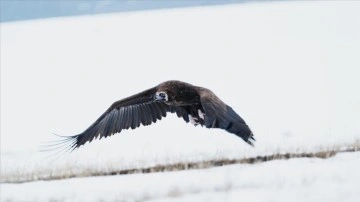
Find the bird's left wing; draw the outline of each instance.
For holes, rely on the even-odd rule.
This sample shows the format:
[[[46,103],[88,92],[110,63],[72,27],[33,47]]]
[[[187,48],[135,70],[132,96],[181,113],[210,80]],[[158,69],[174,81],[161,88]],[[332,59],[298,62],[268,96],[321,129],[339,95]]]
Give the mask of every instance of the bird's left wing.
[[[203,89],[201,92],[201,103],[205,112],[204,120],[206,128],[220,128],[225,130],[230,133],[232,133],[240,137],[246,142],[252,146],[253,146],[253,141],[255,141],[252,131],[250,129],[243,119],[229,106],[223,102],[211,91],[207,89]]]
[[[91,142],[93,139],[111,136],[116,133],[120,133],[123,129],[136,128],[141,124],[145,126],[160,120],[167,115],[165,113],[172,111],[169,106],[162,102],[157,102],[153,101],[153,97],[157,91],[155,87],[118,101],[112,104],[94,123],[83,132],[77,135],[71,136],[61,136],[65,138],[63,143],[68,145],[68,150],[74,150],[87,142]]]

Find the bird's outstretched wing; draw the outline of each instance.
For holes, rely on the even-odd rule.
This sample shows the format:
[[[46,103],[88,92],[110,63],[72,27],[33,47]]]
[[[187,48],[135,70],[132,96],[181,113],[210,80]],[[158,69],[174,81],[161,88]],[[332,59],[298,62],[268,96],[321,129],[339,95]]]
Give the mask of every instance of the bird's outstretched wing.
[[[201,93],[201,98],[200,98],[202,106],[205,112],[204,122],[207,128],[220,128],[225,130],[230,133],[232,133],[240,137],[246,142],[252,146],[254,146],[253,143],[255,140],[252,132],[248,126],[245,122],[231,107],[227,105],[223,102],[211,91],[207,89],[203,89]]]
[[[122,130],[131,128],[134,129],[140,126],[140,124],[146,126],[157,121],[162,119],[162,117],[166,117],[167,112],[177,113],[178,117],[183,117],[186,121],[183,109],[171,106],[168,105],[162,102],[157,102],[153,101],[153,97],[157,91],[155,87],[118,101],[112,104],[94,123],[83,132],[77,135],[71,136],[61,136],[65,138],[61,145],[65,144],[69,147],[65,148],[71,151],[99,137],[99,139],[110,136],[116,133],[120,133]]]

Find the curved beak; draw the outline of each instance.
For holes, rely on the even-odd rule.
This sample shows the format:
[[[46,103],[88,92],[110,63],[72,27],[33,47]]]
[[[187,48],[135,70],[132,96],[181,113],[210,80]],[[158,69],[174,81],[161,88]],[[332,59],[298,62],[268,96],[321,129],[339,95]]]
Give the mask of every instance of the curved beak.
[[[166,101],[165,97],[159,95],[155,95],[154,97],[154,101],[160,102],[165,101]]]

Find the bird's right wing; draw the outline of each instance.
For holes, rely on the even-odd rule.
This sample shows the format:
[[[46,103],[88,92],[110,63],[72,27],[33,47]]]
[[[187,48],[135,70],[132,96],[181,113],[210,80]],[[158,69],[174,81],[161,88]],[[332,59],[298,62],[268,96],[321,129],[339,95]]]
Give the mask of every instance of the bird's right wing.
[[[165,117],[167,112],[178,112],[174,109],[170,109],[170,106],[162,102],[157,102],[153,101],[153,97],[157,91],[155,87],[118,101],[112,104],[96,121],[83,132],[77,135],[69,136],[61,136],[65,138],[62,145],[68,145],[68,150],[74,150],[87,142],[91,142],[93,139],[111,136],[116,133],[120,133],[123,129],[136,128],[141,124],[145,126],[160,120]]]

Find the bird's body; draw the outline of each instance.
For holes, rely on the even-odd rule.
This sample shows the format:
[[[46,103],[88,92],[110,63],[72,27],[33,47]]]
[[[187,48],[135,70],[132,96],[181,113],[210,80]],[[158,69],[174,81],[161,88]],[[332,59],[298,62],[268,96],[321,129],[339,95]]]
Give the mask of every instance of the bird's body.
[[[183,118],[185,122],[190,122],[196,125],[206,126],[208,128],[218,128],[223,129],[238,136],[251,145],[253,145],[254,138],[250,129],[241,117],[230,107],[222,101],[211,91],[205,88],[196,86],[180,81],[166,81],[154,87],[124,99],[118,101],[114,103],[88,128],[80,134],[66,137],[66,143],[70,142],[70,149],[76,149],[87,142],[91,142],[95,138],[99,137],[107,137],[120,132],[124,129],[134,129],[140,126],[141,124],[145,126],[162,119],[162,117],[166,117],[167,112],[176,113],[178,117]]]

